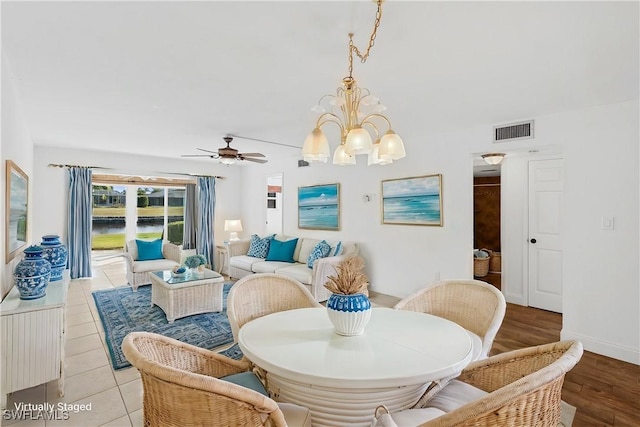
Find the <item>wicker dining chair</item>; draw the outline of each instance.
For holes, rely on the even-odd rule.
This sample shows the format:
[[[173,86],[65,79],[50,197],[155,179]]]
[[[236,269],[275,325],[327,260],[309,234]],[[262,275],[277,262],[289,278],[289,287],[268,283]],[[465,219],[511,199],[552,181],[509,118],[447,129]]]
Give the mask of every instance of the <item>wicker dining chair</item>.
[[[141,375],[143,387],[143,407],[144,425],[156,427],[211,426],[261,426],[284,427],[289,425],[311,427],[309,409],[296,405],[276,402],[262,393],[219,378],[249,371],[250,362],[233,360],[210,351],[157,334],[144,332],[134,332],[127,335],[122,345],[123,352],[131,364],[138,369]]]
[[[583,353],[582,344],[578,341],[562,341],[553,343],[511,351],[473,362],[464,369],[458,378],[447,385],[426,407],[419,409],[409,409],[391,414],[382,406],[377,409],[375,427],[417,426],[423,427],[475,426],[528,427],[557,427],[560,421],[561,407],[561,392],[565,375],[569,371],[577,364]]]
[[[239,279],[230,289],[227,300],[227,313],[235,343],[237,342],[240,328],[249,321],[272,313],[294,309],[319,307],[323,306],[316,301],[310,292],[303,284],[296,280],[285,276],[272,273],[257,273]]]
[[[487,357],[505,315],[506,303],[504,296],[497,288],[487,283],[476,280],[452,280],[440,282],[430,287],[425,288],[410,296],[403,299],[394,306],[395,309],[409,310],[431,314],[455,322],[480,339],[481,347],[475,356],[474,360]]]

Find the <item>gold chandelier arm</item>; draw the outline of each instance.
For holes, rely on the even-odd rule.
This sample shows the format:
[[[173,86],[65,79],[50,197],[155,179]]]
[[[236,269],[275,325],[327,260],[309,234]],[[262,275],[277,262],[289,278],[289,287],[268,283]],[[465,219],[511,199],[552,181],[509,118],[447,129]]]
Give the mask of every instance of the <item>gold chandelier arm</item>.
[[[316,128],[319,128],[323,126],[328,123],[334,123],[339,127],[340,131],[341,137],[346,134],[345,129],[339,117],[332,113],[322,113],[318,118],[316,124]]]
[[[380,133],[377,127],[374,123],[370,121],[363,121],[362,123],[362,127],[366,127],[364,126],[366,125],[370,126],[373,130],[376,136],[376,140],[380,138]],[[366,118],[364,119],[366,120]]]
[[[384,120],[387,123],[388,129],[391,129],[391,125],[389,120],[388,119],[388,118],[381,114],[376,113],[368,115],[362,119],[362,125],[367,124],[369,124],[375,127],[375,125],[369,120],[372,118],[380,118]]]

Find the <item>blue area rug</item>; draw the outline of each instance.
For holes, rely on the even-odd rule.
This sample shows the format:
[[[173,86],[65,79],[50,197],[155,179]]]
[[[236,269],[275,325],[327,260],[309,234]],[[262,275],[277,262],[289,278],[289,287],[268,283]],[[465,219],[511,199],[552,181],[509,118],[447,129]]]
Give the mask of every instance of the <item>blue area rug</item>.
[[[93,295],[105,332],[112,365],[115,370],[121,369],[131,366],[121,350],[121,344],[127,334],[134,331],[143,331],[156,333],[206,349],[210,349],[233,342],[233,338],[226,311],[226,301],[229,290],[233,283],[225,281],[223,295],[223,311],[219,313],[207,313],[190,316],[175,320],[172,324],[168,324],[164,311],[156,306],[151,307],[151,285],[140,286],[136,293],[128,286],[111,289],[94,291]],[[234,347],[227,355],[236,358],[242,357],[241,353],[235,354],[240,350]]]

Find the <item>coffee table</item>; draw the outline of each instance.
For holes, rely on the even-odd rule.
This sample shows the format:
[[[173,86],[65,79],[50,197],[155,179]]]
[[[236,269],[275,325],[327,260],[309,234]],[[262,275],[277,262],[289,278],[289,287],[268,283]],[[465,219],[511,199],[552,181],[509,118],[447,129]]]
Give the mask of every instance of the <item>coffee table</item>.
[[[223,278],[219,273],[207,269],[197,275],[189,271],[182,277],[174,277],[171,271],[157,271],[150,274],[152,290],[151,297],[151,306],[156,305],[164,311],[168,322],[172,323],[176,319],[196,314],[222,311],[223,301]]]

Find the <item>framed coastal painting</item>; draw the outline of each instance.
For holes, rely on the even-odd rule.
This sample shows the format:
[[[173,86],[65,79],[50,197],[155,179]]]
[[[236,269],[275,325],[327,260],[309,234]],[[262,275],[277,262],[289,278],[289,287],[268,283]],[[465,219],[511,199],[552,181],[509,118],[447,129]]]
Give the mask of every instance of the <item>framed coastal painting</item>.
[[[308,186],[298,187],[298,228],[303,229],[340,230],[340,188],[339,183],[331,184]]]
[[[382,181],[382,224],[389,224],[420,225],[427,226],[443,226],[442,205],[442,174],[415,177],[394,179]]]
[[[27,220],[28,206],[28,177],[24,171],[20,168],[11,160],[6,160],[6,178],[5,201],[5,263],[7,263],[19,254],[22,249],[27,245],[27,228],[28,224]]]

